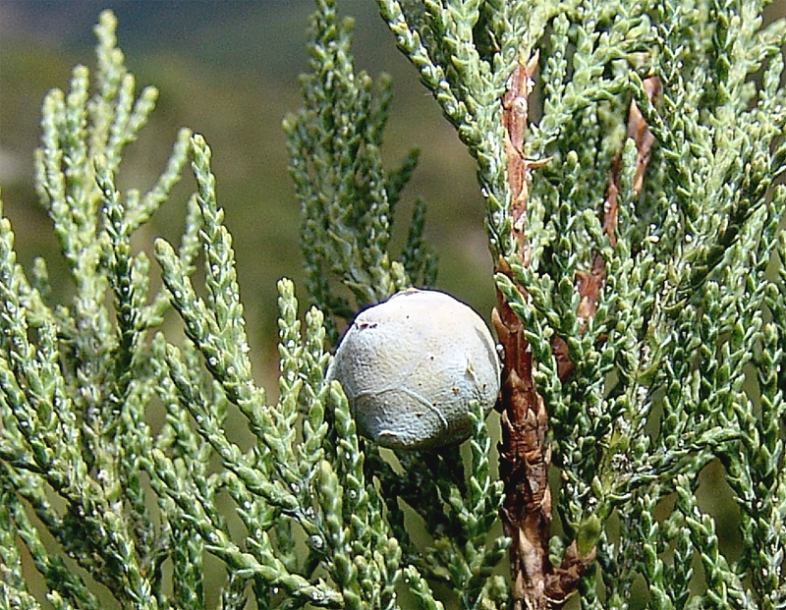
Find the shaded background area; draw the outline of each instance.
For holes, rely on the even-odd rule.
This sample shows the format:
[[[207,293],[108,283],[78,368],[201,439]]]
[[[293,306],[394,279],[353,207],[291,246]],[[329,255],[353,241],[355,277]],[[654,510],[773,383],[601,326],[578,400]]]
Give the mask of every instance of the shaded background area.
[[[47,216],[33,188],[33,154],[40,141],[41,104],[46,93],[52,86],[66,90],[73,66],[80,63],[95,69],[93,27],[102,8],[112,8],[118,19],[118,46],[125,52],[127,68],[136,76],[138,90],[149,84],[160,89],[157,107],[137,141],[128,147],[118,178],[121,187],[147,190],[162,171],[180,126],[202,133],[212,148],[218,196],[233,238],[256,375],[274,399],[277,392],[276,282],[282,275],[295,279],[300,299],[306,299],[299,242],[300,214],[288,172],[282,118],[300,106],[298,75],[307,69],[306,27],[315,3],[308,0],[200,1],[0,0],[0,181],[5,213],[12,221],[20,261],[29,269],[34,256],[45,257],[58,293],[68,295],[72,289]],[[429,201],[426,236],[439,256],[438,286],[473,305],[487,320],[494,298],[490,259],[482,226],[483,206],[475,177],[475,165],[406,60],[397,51],[391,36],[370,0],[340,0],[341,13],[356,17],[354,53],[357,65],[375,75],[384,70],[394,76],[394,96],[383,154],[388,167],[395,167],[412,146],[421,148],[421,163],[396,210],[401,223],[393,243],[402,245],[414,199],[421,195]],[[195,186],[189,171],[171,198],[135,237],[134,247],[151,253],[153,240],[160,235],[176,242],[182,229],[187,199]],[[218,560],[207,556],[205,589],[212,608],[225,570]],[[247,447],[250,440],[245,419],[232,411],[226,424],[233,439]],[[42,600],[45,586],[27,554],[23,555],[32,591]],[[235,537],[243,538],[242,526],[229,500],[220,506]],[[152,408],[147,420],[155,430],[162,424],[163,408]],[[167,334],[176,338],[182,325],[172,314]],[[411,514],[411,523],[425,542],[427,527]],[[93,580],[69,560],[69,565],[94,585]],[[54,549],[58,544],[46,534],[47,545]],[[108,609],[117,604],[102,595]],[[172,571],[165,563],[165,578]]]
[[[33,152],[40,139],[39,121],[42,98],[50,87],[66,88],[72,67],[79,62],[94,68],[92,28],[102,8],[112,8],[118,17],[118,44],[125,52],[129,69],[136,75],[138,88],[151,83],[160,89],[158,107],[138,141],[129,147],[119,179],[123,187],[147,188],[162,169],[179,127],[185,126],[204,134],[213,151],[219,202],[226,210],[226,222],[234,237],[242,296],[249,317],[252,346],[268,360],[273,356],[275,333],[275,281],[282,276],[292,277],[302,289],[302,261],[299,248],[299,211],[288,172],[282,117],[300,106],[298,75],[306,69],[306,25],[314,4],[305,0],[283,1],[184,2],[71,0],[67,2],[2,0],[0,4],[0,178],[6,210],[18,235],[18,245],[23,263],[44,252],[51,263],[57,256],[49,222],[32,189]],[[354,52],[357,64],[376,76],[381,70],[393,74],[395,90],[384,153],[387,166],[394,167],[411,147],[421,148],[421,162],[397,212],[404,230],[415,196],[422,195],[429,201],[426,235],[439,255],[439,286],[471,304],[486,317],[493,303],[491,264],[482,227],[483,209],[471,159],[425,89],[418,83],[415,71],[398,52],[372,1],[344,0],[339,9],[357,19]],[[147,248],[158,234],[175,239],[180,229],[191,180],[186,176],[186,184],[157,214],[139,246]]]

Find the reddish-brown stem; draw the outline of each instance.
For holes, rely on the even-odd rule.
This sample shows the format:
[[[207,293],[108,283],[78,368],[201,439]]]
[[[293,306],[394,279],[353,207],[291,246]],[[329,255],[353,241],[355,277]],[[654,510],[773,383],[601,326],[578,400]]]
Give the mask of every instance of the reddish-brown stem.
[[[504,349],[503,377],[501,400],[502,441],[500,447],[500,475],[505,484],[505,497],[501,517],[506,534],[512,539],[510,554],[514,608],[547,609],[546,578],[549,572],[548,545],[551,517],[551,498],[548,482],[550,455],[547,441],[548,417],[543,400],[536,391],[532,376],[533,364],[531,349],[525,338],[521,322],[498,291],[498,305],[493,314],[493,322],[499,339]],[[508,88],[502,100],[502,118],[505,129],[508,183],[511,193],[511,216],[517,255],[524,265],[529,264],[529,254],[523,228],[528,196],[528,182],[530,167],[523,151],[528,112],[528,101],[533,75],[537,68],[538,56],[520,62],[509,79]],[[497,264],[497,271],[509,274],[507,263],[501,258]]]
[[[580,553],[575,540],[569,545],[559,566],[552,566],[548,558],[548,544],[551,527],[551,495],[548,483],[548,474],[551,456],[547,441],[548,413],[542,397],[537,393],[533,377],[534,362],[531,349],[525,337],[522,323],[498,291],[493,323],[504,352],[500,403],[502,430],[500,449],[500,474],[505,486],[505,498],[501,514],[504,530],[512,541],[510,552],[513,606],[514,610],[549,610],[561,608],[578,586],[581,577],[595,559],[595,549],[585,554]],[[519,63],[508,81],[508,88],[502,99],[502,120],[505,129],[508,183],[511,193],[512,236],[515,242],[518,259],[525,267],[530,261],[530,252],[524,232],[524,221],[527,207],[529,174],[533,166],[524,155],[524,140],[527,124],[529,95],[539,59],[537,55]],[[578,314],[585,322],[595,315],[605,276],[605,262],[599,254],[594,256],[591,269],[576,275],[576,288],[581,297]],[[628,119],[628,134],[635,139],[638,151],[638,163],[633,190],[640,191],[653,140],[638,109],[632,103]],[[612,246],[616,245],[618,216],[619,159],[614,160],[604,212],[603,227]],[[565,379],[573,369],[565,341],[557,337],[552,346],[561,379]],[[659,87],[658,79],[647,79],[648,92],[654,98]],[[498,272],[511,275],[507,262],[500,257],[496,266]]]
[[[544,600],[549,565],[547,544],[550,530],[551,514],[551,497],[548,482],[550,455],[546,439],[548,418],[542,398],[537,394],[532,377],[532,354],[519,320],[498,293],[498,307],[493,314],[493,321],[500,341],[504,348],[504,368],[501,401],[502,407],[502,441],[500,447],[500,475],[505,484],[505,498],[502,510],[502,519],[506,534],[513,540],[510,552],[512,576],[512,591],[516,609],[528,607],[546,609],[545,605],[523,605],[524,600]]]
[[[628,115],[627,137],[634,140],[637,150],[637,166],[632,187],[634,194],[638,195],[643,187],[644,176],[651,154],[654,138],[636,104],[631,102]],[[605,278],[605,263],[600,254],[594,254],[592,268],[590,272],[580,272],[576,274],[576,286],[581,298],[578,313],[579,317],[585,322],[594,317]],[[603,228],[612,247],[616,245],[619,208],[618,200],[621,157],[617,156],[613,161],[604,209]],[[654,99],[660,91],[660,80],[656,77],[649,77],[644,82],[645,89],[650,99]]]

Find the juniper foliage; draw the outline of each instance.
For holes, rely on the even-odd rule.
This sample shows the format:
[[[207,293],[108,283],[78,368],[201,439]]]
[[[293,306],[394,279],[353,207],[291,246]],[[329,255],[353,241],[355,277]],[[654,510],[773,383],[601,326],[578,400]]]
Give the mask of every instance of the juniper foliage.
[[[301,320],[292,282],[279,282],[279,392],[272,402],[254,379],[230,236],[217,201],[209,148],[202,137],[182,130],[159,180],[147,191],[116,187],[125,146],[134,140],[155,105],[155,89],[137,90],[116,43],[114,16],[101,14],[92,93],[88,69],[76,67],[67,93],[54,89],[45,99],[36,183],[73,281],[73,293],[64,300],[49,287],[46,263],[38,258],[30,271],[17,264],[11,225],[0,218],[0,600],[8,608],[201,608],[217,597],[223,609],[262,608],[538,608],[498,567],[517,532],[495,529],[507,482],[495,480],[489,432],[479,407],[468,447],[391,455],[359,437],[341,386],[324,378],[342,319],[406,286],[433,284],[436,264],[423,235],[425,204],[417,203],[402,254],[389,251],[394,209],[418,159],[414,152],[390,172],[379,154],[390,98],[389,82],[354,71],[349,20],[339,21],[333,0],[318,0],[311,26],[311,72],[303,81],[304,108],[285,120],[297,197],[303,210],[303,246],[311,308]],[[784,21],[762,26],[762,3],[449,0],[378,0],[382,17],[476,161],[500,300],[522,324],[536,392],[549,412],[546,446],[562,477],[553,492],[561,530],[550,533],[546,572],[553,575],[569,556],[598,559],[575,577],[582,608],[629,608],[635,580],[646,582],[648,608],[786,608],[786,413],[783,364],[786,311],[786,236],[779,226],[786,202],[783,87]],[[696,494],[699,474],[712,460],[720,460],[740,514],[741,552],[737,558],[721,553],[715,519],[700,509]],[[157,240],[154,251],[164,285],[151,281],[151,262],[133,235],[166,202],[189,162],[195,183],[179,245]],[[535,98],[532,68],[515,103],[518,132],[505,122],[512,75],[542,57]],[[242,413],[254,440],[247,447],[226,431],[228,412]],[[631,101],[655,143],[647,153],[630,133]],[[226,566],[219,595],[205,587],[207,553]],[[161,332],[169,308],[176,312],[186,337],[181,342]],[[430,537],[418,540],[409,529],[413,512],[421,516]],[[46,603],[29,587],[33,571],[46,583]],[[586,277],[600,287],[587,310]],[[148,423],[156,409],[166,414],[161,430]],[[646,83],[655,76],[662,91],[653,97]]]
[[[419,198],[413,212],[405,248],[397,261],[389,251],[395,207],[417,163],[419,151],[414,148],[397,169],[388,172],[383,165],[380,148],[391,99],[391,81],[384,74],[375,81],[365,72],[355,73],[351,51],[352,18],[338,19],[334,3],[320,2],[311,22],[310,67],[313,72],[302,77],[304,107],[296,114],[289,115],[284,122],[290,152],[290,170],[302,208],[303,221],[301,239],[308,281],[307,288],[315,303],[334,317],[350,318],[358,308],[377,302],[406,286],[434,284],[436,270],[434,257],[424,240],[425,202]],[[338,281],[350,293],[344,296],[335,285]],[[330,328],[335,341],[335,321],[329,317]]]
[[[783,46],[786,22],[762,26],[762,2],[455,2],[378,0],[381,11],[397,41],[477,162],[486,208],[491,255],[502,261],[496,279],[501,294],[521,321],[536,364],[532,377],[550,414],[551,448],[562,479],[556,507],[566,536],[551,540],[552,565],[559,565],[566,544],[573,539],[586,550],[597,544],[599,570],[589,570],[580,582],[582,608],[627,608],[634,578],[645,577],[651,607],[779,608],[786,604],[784,437],[783,371],[785,237],[779,226],[786,200],[786,189],[776,181],[784,172]],[[539,55],[545,60],[539,79],[541,102],[518,151],[525,163],[525,213],[520,214],[507,163],[501,101],[515,67]],[[721,459],[740,511],[743,552],[735,561],[721,555],[714,520],[698,510],[695,494],[700,470],[713,458]],[[656,142],[640,194],[636,142],[624,136],[629,101],[635,101]],[[583,296],[576,278],[591,272],[598,253],[606,274],[593,316],[578,316]],[[617,171],[619,218],[610,231],[603,224],[610,179]],[[556,337],[563,342],[574,369],[566,378],[560,374]],[[678,502],[665,520],[655,521],[652,513],[661,500],[676,496]],[[696,594],[692,557],[700,557],[707,589]],[[653,101],[642,81],[650,75],[658,78],[663,92]],[[600,527],[614,513],[620,522],[618,540]],[[520,250],[516,235],[525,235],[526,245]]]

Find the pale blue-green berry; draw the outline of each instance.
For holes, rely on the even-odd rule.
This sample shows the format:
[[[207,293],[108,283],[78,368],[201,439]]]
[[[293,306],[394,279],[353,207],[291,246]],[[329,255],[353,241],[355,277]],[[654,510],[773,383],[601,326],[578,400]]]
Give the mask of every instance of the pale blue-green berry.
[[[341,382],[355,415],[359,432],[385,447],[405,449],[432,448],[460,442],[469,436],[472,424],[471,403],[476,401],[489,410],[496,401],[500,383],[500,365],[493,338],[481,317],[465,304],[442,292],[410,289],[396,294],[386,301],[360,312],[343,337],[327,376]]]

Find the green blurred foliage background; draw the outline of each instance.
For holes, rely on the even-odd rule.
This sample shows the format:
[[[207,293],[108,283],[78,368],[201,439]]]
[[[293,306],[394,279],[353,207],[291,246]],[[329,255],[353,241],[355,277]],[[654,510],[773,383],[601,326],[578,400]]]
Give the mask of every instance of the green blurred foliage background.
[[[212,147],[219,201],[234,239],[239,278],[257,376],[273,398],[276,394],[277,365],[276,280],[284,275],[295,280],[304,301],[302,262],[299,243],[300,217],[287,167],[287,154],[281,122],[286,113],[300,107],[299,74],[307,70],[306,27],[314,4],[309,0],[158,1],[154,0],[0,0],[0,183],[5,211],[16,233],[18,256],[27,269],[35,256],[46,257],[53,282],[65,299],[71,289],[49,220],[33,189],[33,153],[40,140],[41,103],[50,87],[67,89],[71,71],[76,64],[95,65],[93,27],[102,8],[112,8],[118,19],[118,42],[139,89],[150,84],[159,88],[158,106],[138,141],[128,147],[118,179],[121,187],[148,189],[163,168],[180,126],[202,133]],[[473,162],[406,60],[400,54],[371,0],[341,0],[340,10],[356,19],[355,54],[357,66],[375,75],[384,70],[394,77],[394,96],[384,153],[388,166],[396,166],[411,147],[421,148],[421,163],[398,208],[397,217],[408,220],[416,195],[429,200],[426,235],[439,255],[438,286],[470,304],[487,318],[494,301],[491,262],[482,225],[483,213]],[[188,171],[172,198],[135,237],[135,247],[149,251],[155,238],[162,235],[176,243],[183,226],[186,202],[195,185]],[[208,558],[206,588],[209,604],[215,605],[214,592],[224,576],[220,562]],[[227,424],[233,437],[242,443],[248,435],[243,418],[232,412]],[[42,597],[45,587],[31,563],[26,562],[33,590]],[[160,427],[164,411],[152,410],[148,423]],[[172,315],[167,333],[178,333],[181,325]],[[230,506],[225,507],[231,525],[239,528]]]
[[[160,91],[158,107],[139,141],[129,147],[119,180],[122,187],[148,188],[163,168],[179,127],[185,126],[204,134],[213,149],[213,168],[217,176],[219,203],[226,209],[226,222],[234,237],[241,291],[261,381],[274,393],[276,369],[276,279],[286,275],[301,285],[302,267],[299,246],[299,211],[288,174],[282,117],[300,105],[298,75],[306,69],[306,24],[314,5],[308,0],[233,0],[229,2],[186,0],[0,0],[0,181],[6,213],[15,229],[20,259],[27,267],[35,255],[46,257],[53,281],[65,277],[51,226],[33,188],[33,152],[39,141],[40,105],[50,87],[66,88],[74,64],[94,65],[92,28],[102,8],[112,8],[119,20],[118,39],[139,87],[154,84]],[[487,317],[494,302],[491,263],[482,226],[483,210],[471,159],[427,92],[419,84],[414,70],[397,51],[371,0],[341,0],[341,11],[356,18],[354,53],[357,65],[375,75],[384,70],[393,76],[394,96],[384,153],[388,166],[395,166],[413,145],[421,149],[421,161],[398,209],[399,218],[408,218],[416,195],[424,196],[429,203],[426,233],[439,257],[438,287],[453,294]],[[702,508],[716,518],[723,550],[736,559],[738,514],[717,462],[703,471],[699,493]],[[149,250],[155,236],[176,238],[182,229],[186,200],[194,185],[188,176],[143,232],[136,246]],[[768,10],[770,18],[786,14],[786,0],[778,0]],[[644,607],[645,595],[632,605]],[[672,508],[665,502],[661,518]],[[67,295],[68,285],[59,286]]]
[[[43,253],[51,263],[57,254],[48,219],[36,201],[32,185],[32,154],[39,140],[40,104],[50,87],[66,88],[71,68],[81,62],[92,68],[92,28],[102,7],[114,9],[119,21],[118,39],[139,87],[150,84],[160,88],[158,107],[139,141],[130,147],[120,177],[121,186],[148,187],[165,163],[178,128],[184,125],[204,134],[213,149],[219,199],[235,240],[241,289],[252,332],[253,347],[274,362],[275,320],[275,280],[285,275],[299,283],[303,272],[299,248],[299,213],[288,174],[282,117],[300,105],[298,75],[306,69],[306,24],[313,5],[309,0],[281,1],[186,2],[71,0],[67,2],[2,0],[0,4],[0,179],[7,211],[17,232],[21,259],[26,262]],[[468,302],[486,317],[493,303],[490,260],[482,227],[483,211],[471,159],[418,81],[414,69],[397,53],[392,39],[371,1],[345,0],[339,8],[356,18],[355,56],[358,66],[374,74],[384,71],[393,75],[395,91],[384,156],[393,167],[413,145],[421,148],[421,163],[397,213],[407,219],[416,194],[428,199],[427,234],[439,256],[439,287]],[[158,234],[173,237],[180,229],[191,181],[186,186],[155,216],[141,247],[146,247]]]

